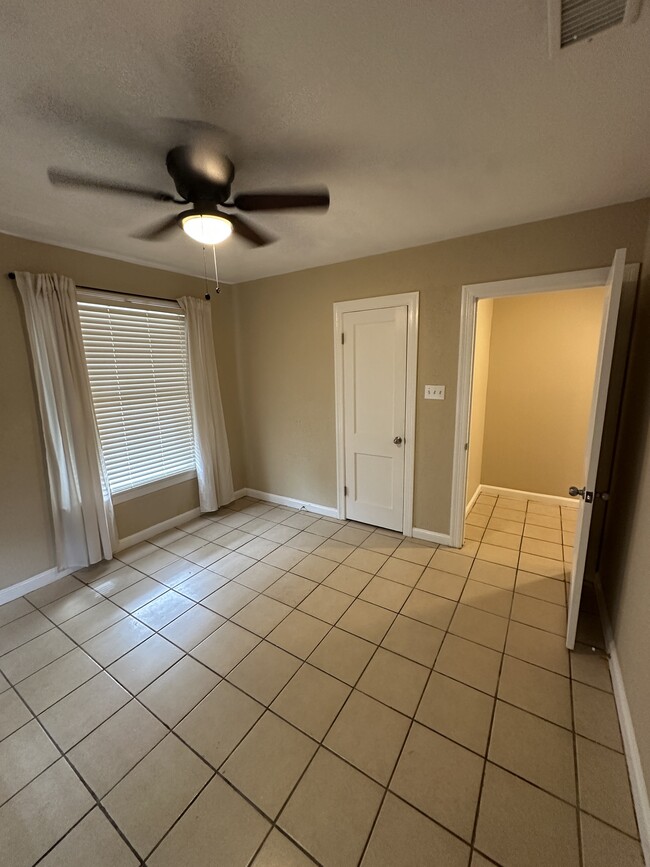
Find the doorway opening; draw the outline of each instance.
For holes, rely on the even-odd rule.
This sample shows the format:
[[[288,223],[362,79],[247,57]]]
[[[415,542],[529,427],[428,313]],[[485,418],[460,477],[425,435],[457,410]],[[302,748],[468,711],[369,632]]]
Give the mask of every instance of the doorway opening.
[[[508,550],[503,534],[521,527],[529,499],[535,501],[532,511],[541,517],[536,525],[560,531],[560,537],[529,529],[537,541],[524,542],[522,528],[511,558],[516,557],[510,577],[525,581],[526,564],[565,582],[564,557],[568,556],[570,582],[567,619],[567,646],[573,647],[583,580],[601,442],[622,283],[625,269],[625,250],[618,250],[611,268],[525,278],[463,287],[451,526],[451,545],[460,548],[464,542],[466,513],[475,508],[469,526],[486,525],[468,533],[473,537],[480,531],[484,555],[491,556],[490,545]],[[543,554],[552,551],[559,567],[553,571]],[[577,510],[568,496],[570,485],[575,488]],[[567,533],[563,538],[561,518],[564,513]],[[498,515],[491,515],[499,496]]]
[[[581,479],[602,320],[605,286],[591,288],[480,299],[477,308],[467,465],[466,512],[470,511],[480,494],[525,501],[532,497],[549,503],[549,514],[559,514],[559,507],[577,508],[577,501],[569,499],[568,488]]]
[[[415,445],[415,401],[416,397],[419,293],[415,292],[334,303],[334,322],[338,516],[411,535],[413,522],[413,500]]]

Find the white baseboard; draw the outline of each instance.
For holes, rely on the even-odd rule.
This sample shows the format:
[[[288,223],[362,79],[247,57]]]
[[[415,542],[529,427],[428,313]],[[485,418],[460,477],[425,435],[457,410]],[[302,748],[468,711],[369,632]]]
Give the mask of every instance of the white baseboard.
[[[478,498],[482,492],[480,483],[476,489],[473,495],[468,502],[466,506],[466,510],[465,514],[467,516],[476,502]]]
[[[71,573],[73,570],[59,570],[55,567],[0,590],[0,605],[4,604],[49,584]],[[191,510],[144,529],[127,537],[119,539],[114,549],[116,553],[148,539],[165,531],[185,523],[201,515],[199,507]],[[298,509],[304,508],[321,515],[334,517],[338,514],[336,509],[246,488],[242,488],[234,492],[233,501],[244,496],[250,496],[266,502],[287,506]]]
[[[480,493],[498,496],[502,496],[514,499],[532,499],[539,500],[553,504],[577,508],[577,503],[574,498],[557,496],[500,487],[481,484],[478,489]]]
[[[440,545],[449,546],[450,544],[450,535],[424,529],[414,527],[412,530],[412,537],[418,539]]]
[[[650,865],[650,800],[646,781],[644,775],[632,718],[626,694],[622,672],[618,657],[612,629],[599,577],[596,575],[595,586],[609,660],[614,696],[619,718],[625,754],[627,761],[633,800],[639,829],[640,840],[646,863]]]
[[[59,570],[55,567],[0,590],[0,605],[4,604],[49,584],[71,573],[73,570]],[[158,534],[187,522],[201,515],[199,507],[191,510],[144,529],[127,537],[118,540],[114,550],[116,553],[148,539]],[[239,499],[249,493],[247,489],[241,489],[234,493],[233,500]]]
[[[284,496],[269,493],[253,489],[247,488],[244,494],[262,501],[285,506],[296,509],[305,509],[314,513],[329,517],[338,518],[338,511],[336,507],[328,507]]]
[[[50,569],[30,577],[8,587],[0,590],[0,606],[13,600],[50,584],[66,575],[71,574],[72,570],[59,570],[56,566]]]
[[[127,537],[120,539],[115,547],[115,552],[121,551],[134,545],[147,540],[153,536],[180,525],[189,521],[201,515],[201,510],[197,507],[191,510],[144,529]]]

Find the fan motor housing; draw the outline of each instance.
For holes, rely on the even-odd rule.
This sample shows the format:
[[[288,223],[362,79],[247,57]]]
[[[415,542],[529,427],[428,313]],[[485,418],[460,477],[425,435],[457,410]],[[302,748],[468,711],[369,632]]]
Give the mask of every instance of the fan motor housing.
[[[234,177],[234,166],[227,156],[220,155],[216,158],[212,156],[201,165],[196,165],[196,156],[189,147],[179,146],[169,151],[166,158],[166,166],[180,197],[189,203],[208,202],[213,206],[225,202],[230,196],[232,181]]]

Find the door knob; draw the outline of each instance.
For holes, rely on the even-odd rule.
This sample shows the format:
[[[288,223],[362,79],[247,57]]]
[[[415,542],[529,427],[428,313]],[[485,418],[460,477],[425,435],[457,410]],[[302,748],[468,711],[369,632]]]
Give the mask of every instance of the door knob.
[[[568,492],[571,497],[582,497],[584,500],[585,492],[586,488],[579,488],[575,486],[571,486]]]
[[[399,445],[403,442],[403,441],[402,437],[398,436],[396,436],[393,441],[394,444]]]

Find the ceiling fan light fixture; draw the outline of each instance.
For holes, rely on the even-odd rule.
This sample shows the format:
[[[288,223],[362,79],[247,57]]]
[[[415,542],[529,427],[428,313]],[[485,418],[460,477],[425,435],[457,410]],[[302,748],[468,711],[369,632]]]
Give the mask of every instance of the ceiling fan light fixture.
[[[224,217],[216,214],[204,213],[193,213],[181,217],[181,225],[186,234],[194,240],[205,245],[214,245],[222,242],[232,234],[232,223]]]

